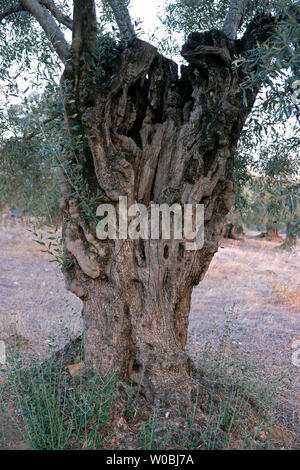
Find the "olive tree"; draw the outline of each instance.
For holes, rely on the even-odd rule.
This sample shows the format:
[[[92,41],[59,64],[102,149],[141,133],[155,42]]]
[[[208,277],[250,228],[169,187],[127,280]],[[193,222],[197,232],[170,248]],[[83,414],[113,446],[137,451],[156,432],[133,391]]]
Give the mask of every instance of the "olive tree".
[[[239,139],[262,85],[269,82],[272,86],[271,93],[263,98],[267,104],[292,94],[291,78],[298,74],[299,4],[292,1],[250,1],[244,0],[216,1],[169,2],[175,18],[184,9],[189,8],[185,24],[190,30],[181,49],[181,54],[185,61],[179,72],[177,63],[163,55],[153,45],[138,38],[125,0],[105,0],[97,7],[94,0],[74,0],[72,16],[65,1],[41,0],[4,1],[8,9],[1,7],[2,33],[18,35],[18,24],[39,47],[28,47],[27,55],[35,52],[39,58],[50,43],[65,67],[60,80],[68,142],[65,147],[68,164],[76,174],[81,173],[86,193],[118,209],[120,196],[127,197],[128,204],[141,203],[150,209],[152,204],[202,204],[205,210],[204,227],[204,244],[200,250],[185,250],[185,239],[115,239],[99,240],[96,235],[95,214],[87,213],[72,185],[71,172],[62,187],[61,207],[63,219],[63,237],[65,253],[73,261],[64,271],[67,288],[82,299],[85,330],[84,339],[85,360],[88,367],[116,370],[122,380],[140,384],[145,395],[152,401],[167,400],[176,392],[188,401],[192,388],[193,364],[186,351],[191,291],[203,278],[218,247],[226,214],[230,211],[235,198],[234,159]],[[113,37],[102,25],[103,18],[118,26],[118,33]],[[35,35],[36,25],[41,27],[42,35]],[[6,49],[2,46],[1,51],[8,61]],[[72,31],[72,40],[68,41],[68,30]],[[18,36],[16,42],[19,46],[22,42]],[[13,58],[20,61],[20,53]],[[294,113],[291,101],[288,106]]]

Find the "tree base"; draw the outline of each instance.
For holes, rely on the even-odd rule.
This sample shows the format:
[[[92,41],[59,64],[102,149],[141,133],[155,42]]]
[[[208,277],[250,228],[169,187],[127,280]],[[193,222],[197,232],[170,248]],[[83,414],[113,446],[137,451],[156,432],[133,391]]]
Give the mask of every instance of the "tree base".
[[[282,245],[281,244],[279,248],[283,250],[290,251],[296,251],[297,249],[298,244],[297,241],[291,240],[286,240]]]

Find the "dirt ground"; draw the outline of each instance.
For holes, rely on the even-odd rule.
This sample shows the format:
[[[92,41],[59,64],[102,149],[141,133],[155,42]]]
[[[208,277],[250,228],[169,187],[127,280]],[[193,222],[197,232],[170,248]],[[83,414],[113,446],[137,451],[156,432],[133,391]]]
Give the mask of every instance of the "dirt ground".
[[[296,252],[287,252],[279,248],[281,242],[270,242],[257,238],[257,233],[248,231],[243,241],[223,240],[214,258],[204,279],[194,290],[192,298],[190,316],[190,340],[192,352],[206,342],[215,342],[224,332],[228,318],[231,322],[233,341],[238,347],[263,365],[269,376],[289,375],[291,381],[288,392],[285,397],[285,406],[300,417],[300,366],[296,367],[292,362],[292,356],[295,351],[295,344],[300,337],[300,245]]]
[[[0,229],[0,339],[9,344],[16,340],[29,348],[34,349],[42,358],[47,356],[49,349],[49,341],[54,341],[59,346],[63,346],[70,338],[76,338],[80,333],[82,329],[81,309],[83,304],[77,297],[65,289],[63,277],[56,264],[49,262],[50,256],[40,251],[41,247],[32,240],[33,236],[26,228],[18,224],[12,227]]]
[[[190,347],[193,351],[207,340],[213,341],[224,332],[227,311],[234,312],[234,328],[237,335],[236,340],[242,349],[260,358],[268,367],[283,370],[291,370],[292,382],[287,404],[297,412],[300,408],[300,367],[292,366],[293,341],[300,338],[300,250],[291,254],[278,249],[279,243],[268,242],[257,238],[255,232],[247,232],[244,241],[223,240],[204,280],[193,292],[190,317]],[[25,348],[32,348],[43,358],[49,354],[49,338],[55,338],[55,342],[61,347],[71,338],[77,337],[82,330],[81,301],[65,290],[62,276],[54,263],[49,263],[49,256],[40,252],[40,247],[32,241],[32,235],[22,226],[18,224],[12,227],[0,227],[0,340],[4,340],[7,346],[16,341]]]

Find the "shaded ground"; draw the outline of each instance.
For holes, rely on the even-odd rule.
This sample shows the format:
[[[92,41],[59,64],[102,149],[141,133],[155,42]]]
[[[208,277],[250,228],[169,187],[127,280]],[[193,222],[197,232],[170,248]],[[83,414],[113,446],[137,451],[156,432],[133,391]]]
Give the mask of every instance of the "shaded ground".
[[[225,312],[231,311],[235,340],[241,349],[261,359],[271,371],[290,372],[292,381],[289,393],[285,398],[285,405],[294,413],[299,413],[300,405],[300,387],[299,376],[300,368],[292,365],[293,341],[300,338],[300,251],[290,254],[278,249],[278,243],[272,243],[255,238],[255,234],[249,232],[244,242],[224,240],[215,257],[203,282],[193,291],[190,319],[190,340],[189,347],[193,355],[197,355],[197,348],[207,341],[213,342],[224,333],[226,318]],[[80,334],[82,328],[81,311],[81,302],[72,294],[65,290],[62,276],[54,264],[49,262],[48,256],[40,252],[39,246],[32,242],[32,235],[25,231],[24,227],[18,225],[10,228],[0,228],[0,340],[4,340],[8,347],[17,345],[25,350],[32,348],[42,357],[46,357],[49,350],[49,336],[54,337],[57,344],[62,347],[70,338],[74,338]],[[10,434],[15,443],[14,448],[25,446],[22,442],[17,440],[12,427]],[[2,426],[7,426],[2,419]],[[1,443],[6,448],[9,444]]]

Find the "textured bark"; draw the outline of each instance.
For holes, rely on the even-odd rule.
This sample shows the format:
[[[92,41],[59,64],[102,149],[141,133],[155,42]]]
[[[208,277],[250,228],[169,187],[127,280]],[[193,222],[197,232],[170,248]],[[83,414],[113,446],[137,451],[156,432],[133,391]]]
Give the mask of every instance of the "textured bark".
[[[185,251],[184,241],[172,240],[120,240],[100,241],[95,238],[95,228],[85,218],[74,199],[70,198],[71,187],[64,185],[62,203],[66,254],[74,260],[74,267],[65,273],[67,287],[84,300],[85,360],[91,367],[115,369],[122,379],[142,384],[142,389],[148,398],[154,400],[166,400],[175,393],[188,397],[191,389],[189,378],[194,366],[185,351],[192,288],[202,279],[218,246],[222,233],[224,219],[234,202],[235,192],[233,181],[233,158],[241,130],[255,100],[255,92],[249,93],[247,107],[243,103],[240,83],[243,78],[232,71],[233,45],[220,30],[207,33],[192,33],[181,52],[191,65],[183,67],[179,78],[176,64],[160,55],[154,47],[138,39],[120,53],[106,79],[96,80],[90,63],[78,72],[80,60],[80,45],[67,67],[63,80],[73,84],[74,99],[65,98],[65,108],[70,134],[76,134],[78,125],[85,138],[84,147],[76,156],[83,168],[91,189],[101,188],[105,196],[102,202],[112,202],[117,208],[119,196],[128,196],[128,205],[138,201],[149,207],[151,203],[205,204],[205,243],[200,251]]]
[[[135,37],[135,33],[134,28],[132,24],[128,9],[124,0],[107,0],[112,10],[120,31],[121,37],[125,42],[131,41]]]
[[[247,4],[247,0],[231,0],[229,6],[227,15],[224,23],[223,30],[229,39],[236,39],[237,34],[238,30],[242,23],[244,10]]]
[[[59,23],[62,24],[72,30],[73,24],[73,22],[71,18],[63,13],[55,4],[52,0],[39,0],[39,3],[45,6],[52,14]]]

